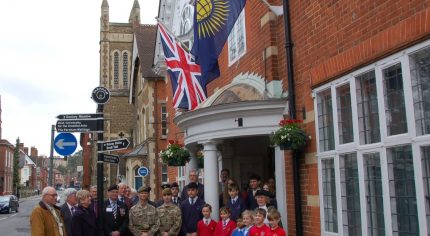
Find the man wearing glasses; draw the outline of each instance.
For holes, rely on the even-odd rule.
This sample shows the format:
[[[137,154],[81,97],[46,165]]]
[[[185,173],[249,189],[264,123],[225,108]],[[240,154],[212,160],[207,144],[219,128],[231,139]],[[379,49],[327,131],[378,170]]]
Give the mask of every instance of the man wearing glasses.
[[[52,187],[48,186],[42,190],[42,199],[32,212],[30,217],[31,233],[32,236],[62,236],[66,235],[64,226],[64,222],[60,212],[60,208],[55,205],[57,201],[57,194],[56,190]]]

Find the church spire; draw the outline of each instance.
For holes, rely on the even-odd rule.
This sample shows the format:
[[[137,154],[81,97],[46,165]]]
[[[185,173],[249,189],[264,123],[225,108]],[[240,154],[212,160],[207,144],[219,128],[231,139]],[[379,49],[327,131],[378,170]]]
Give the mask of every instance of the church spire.
[[[101,7],[101,12],[100,25],[101,31],[108,31],[109,29],[109,5],[107,0],[103,0]]]
[[[135,0],[131,11],[130,14],[129,19],[129,23],[135,24],[139,24],[140,26],[140,6],[138,0]]]

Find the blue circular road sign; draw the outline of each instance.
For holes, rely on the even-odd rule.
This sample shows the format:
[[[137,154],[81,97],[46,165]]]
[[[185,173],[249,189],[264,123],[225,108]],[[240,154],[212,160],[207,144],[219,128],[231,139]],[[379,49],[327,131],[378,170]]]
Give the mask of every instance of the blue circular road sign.
[[[77,146],[78,143],[76,138],[73,134],[69,133],[59,133],[54,140],[54,148],[56,152],[60,155],[64,156],[71,155],[76,150]]]
[[[145,177],[149,174],[149,170],[148,168],[143,166],[144,167],[140,167],[138,170],[138,174],[143,177]]]

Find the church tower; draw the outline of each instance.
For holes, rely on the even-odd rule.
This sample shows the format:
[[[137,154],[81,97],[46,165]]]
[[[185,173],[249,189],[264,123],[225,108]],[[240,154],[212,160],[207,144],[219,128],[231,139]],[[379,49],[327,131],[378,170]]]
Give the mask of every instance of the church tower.
[[[130,80],[130,76],[133,47],[134,31],[133,23],[140,24],[140,9],[138,1],[135,0],[130,15],[129,22],[125,23],[118,23],[110,22],[109,15],[109,7],[108,0],[103,0],[101,6],[100,29],[100,71],[99,84],[110,91],[110,99],[104,106],[104,140],[113,140],[126,138],[132,143],[132,132],[135,122],[134,108],[129,102]],[[111,184],[116,183],[117,177],[125,175],[125,166],[122,159],[118,165],[112,164],[105,164],[105,175],[108,179],[107,184]]]

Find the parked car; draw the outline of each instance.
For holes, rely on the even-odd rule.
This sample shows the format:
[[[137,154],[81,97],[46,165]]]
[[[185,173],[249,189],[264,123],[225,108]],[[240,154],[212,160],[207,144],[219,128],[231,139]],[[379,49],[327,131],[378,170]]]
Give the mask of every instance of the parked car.
[[[3,195],[5,196],[0,196],[0,212],[3,212],[10,213],[13,211],[18,212],[19,206],[18,198],[14,195]]]

